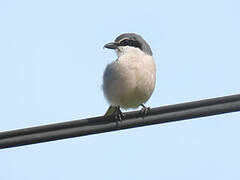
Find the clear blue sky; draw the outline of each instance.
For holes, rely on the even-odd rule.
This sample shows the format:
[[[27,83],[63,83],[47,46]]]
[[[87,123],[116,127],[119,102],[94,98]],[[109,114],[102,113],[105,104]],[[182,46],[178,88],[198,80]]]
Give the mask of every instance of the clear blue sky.
[[[111,41],[118,35],[125,32],[135,32],[141,34],[151,45],[157,65],[157,82],[155,91],[147,106],[153,107],[239,93],[240,89],[239,77],[240,57],[240,0],[183,0],[155,1],[123,0],[79,1],[75,0],[61,1],[46,0],[36,1],[5,1],[1,0],[0,5],[0,80],[1,84],[0,93],[0,131],[9,130],[102,115],[108,107],[103,95],[101,88],[103,70],[107,64],[117,57],[114,52],[102,48],[104,44]],[[148,179],[181,180],[199,180],[206,179],[231,180],[240,179],[240,142],[240,113],[227,114],[174,123],[165,124],[57,141],[9,149],[0,151],[0,179],[4,180],[81,179],[116,180],[131,179],[144,180]]]

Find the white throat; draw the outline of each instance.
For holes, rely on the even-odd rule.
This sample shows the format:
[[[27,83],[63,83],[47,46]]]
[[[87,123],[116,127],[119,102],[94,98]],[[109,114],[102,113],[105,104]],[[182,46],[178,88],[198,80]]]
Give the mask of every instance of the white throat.
[[[123,55],[128,53],[133,54],[131,53],[140,54],[145,54],[138,48],[137,48],[129,46],[119,46],[116,50],[117,56],[119,57]]]

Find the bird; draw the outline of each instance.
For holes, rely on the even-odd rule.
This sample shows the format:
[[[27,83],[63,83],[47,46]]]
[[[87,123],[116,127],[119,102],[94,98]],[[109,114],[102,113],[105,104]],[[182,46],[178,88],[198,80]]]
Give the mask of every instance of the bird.
[[[115,51],[117,55],[117,59],[107,65],[103,74],[103,82],[102,87],[104,95],[110,105],[110,106],[104,116],[109,116],[114,114],[121,120],[124,116],[121,109],[128,109],[132,108],[135,109],[142,105],[141,113],[147,114],[150,110],[150,108],[144,105],[150,98],[155,88],[156,80],[156,65],[154,60],[152,51],[149,44],[138,34],[134,33],[123,33],[118,36],[113,42],[108,43],[104,45],[104,48],[116,50]]]

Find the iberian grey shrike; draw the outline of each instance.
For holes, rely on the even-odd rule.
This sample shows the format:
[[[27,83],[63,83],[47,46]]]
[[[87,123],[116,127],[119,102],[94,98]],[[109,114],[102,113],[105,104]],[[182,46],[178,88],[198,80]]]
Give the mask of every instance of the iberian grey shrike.
[[[110,49],[113,49],[117,52],[118,59],[107,65],[103,77],[103,91],[106,98],[110,105],[108,110],[104,116],[115,115],[120,119],[124,118],[120,108],[127,109],[132,108],[136,108],[142,106],[142,111],[145,115],[149,110],[149,108],[145,107],[144,104],[151,96],[155,87],[156,75],[156,66],[153,58],[151,49],[147,42],[139,35],[134,33],[126,33],[118,36],[115,41],[107,44],[103,47]]]

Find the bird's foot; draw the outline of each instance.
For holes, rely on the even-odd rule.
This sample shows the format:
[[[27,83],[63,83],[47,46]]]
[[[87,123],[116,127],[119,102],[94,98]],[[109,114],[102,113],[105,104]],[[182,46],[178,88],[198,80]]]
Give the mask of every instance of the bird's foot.
[[[121,110],[119,105],[118,107],[117,105],[117,107],[114,113],[114,117],[116,121],[118,129],[119,127],[120,129],[122,122],[123,118],[124,120],[124,115]]]
[[[124,115],[120,109],[120,105],[119,107],[118,105],[114,113],[115,119],[119,121],[122,121],[124,117]]]
[[[114,120],[117,124],[117,127],[120,128],[121,126],[122,120],[124,119],[124,115],[120,109],[120,106],[110,106],[104,116],[106,116],[110,121],[110,119]]]
[[[110,106],[104,115],[106,117],[113,118],[111,119],[116,119],[121,121],[124,117],[124,114],[121,112],[120,107],[121,106]]]
[[[150,113],[151,108],[149,107],[147,107],[143,104],[141,104],[142,108],[140,111],[140,115],[141,114],[143,118]]]

